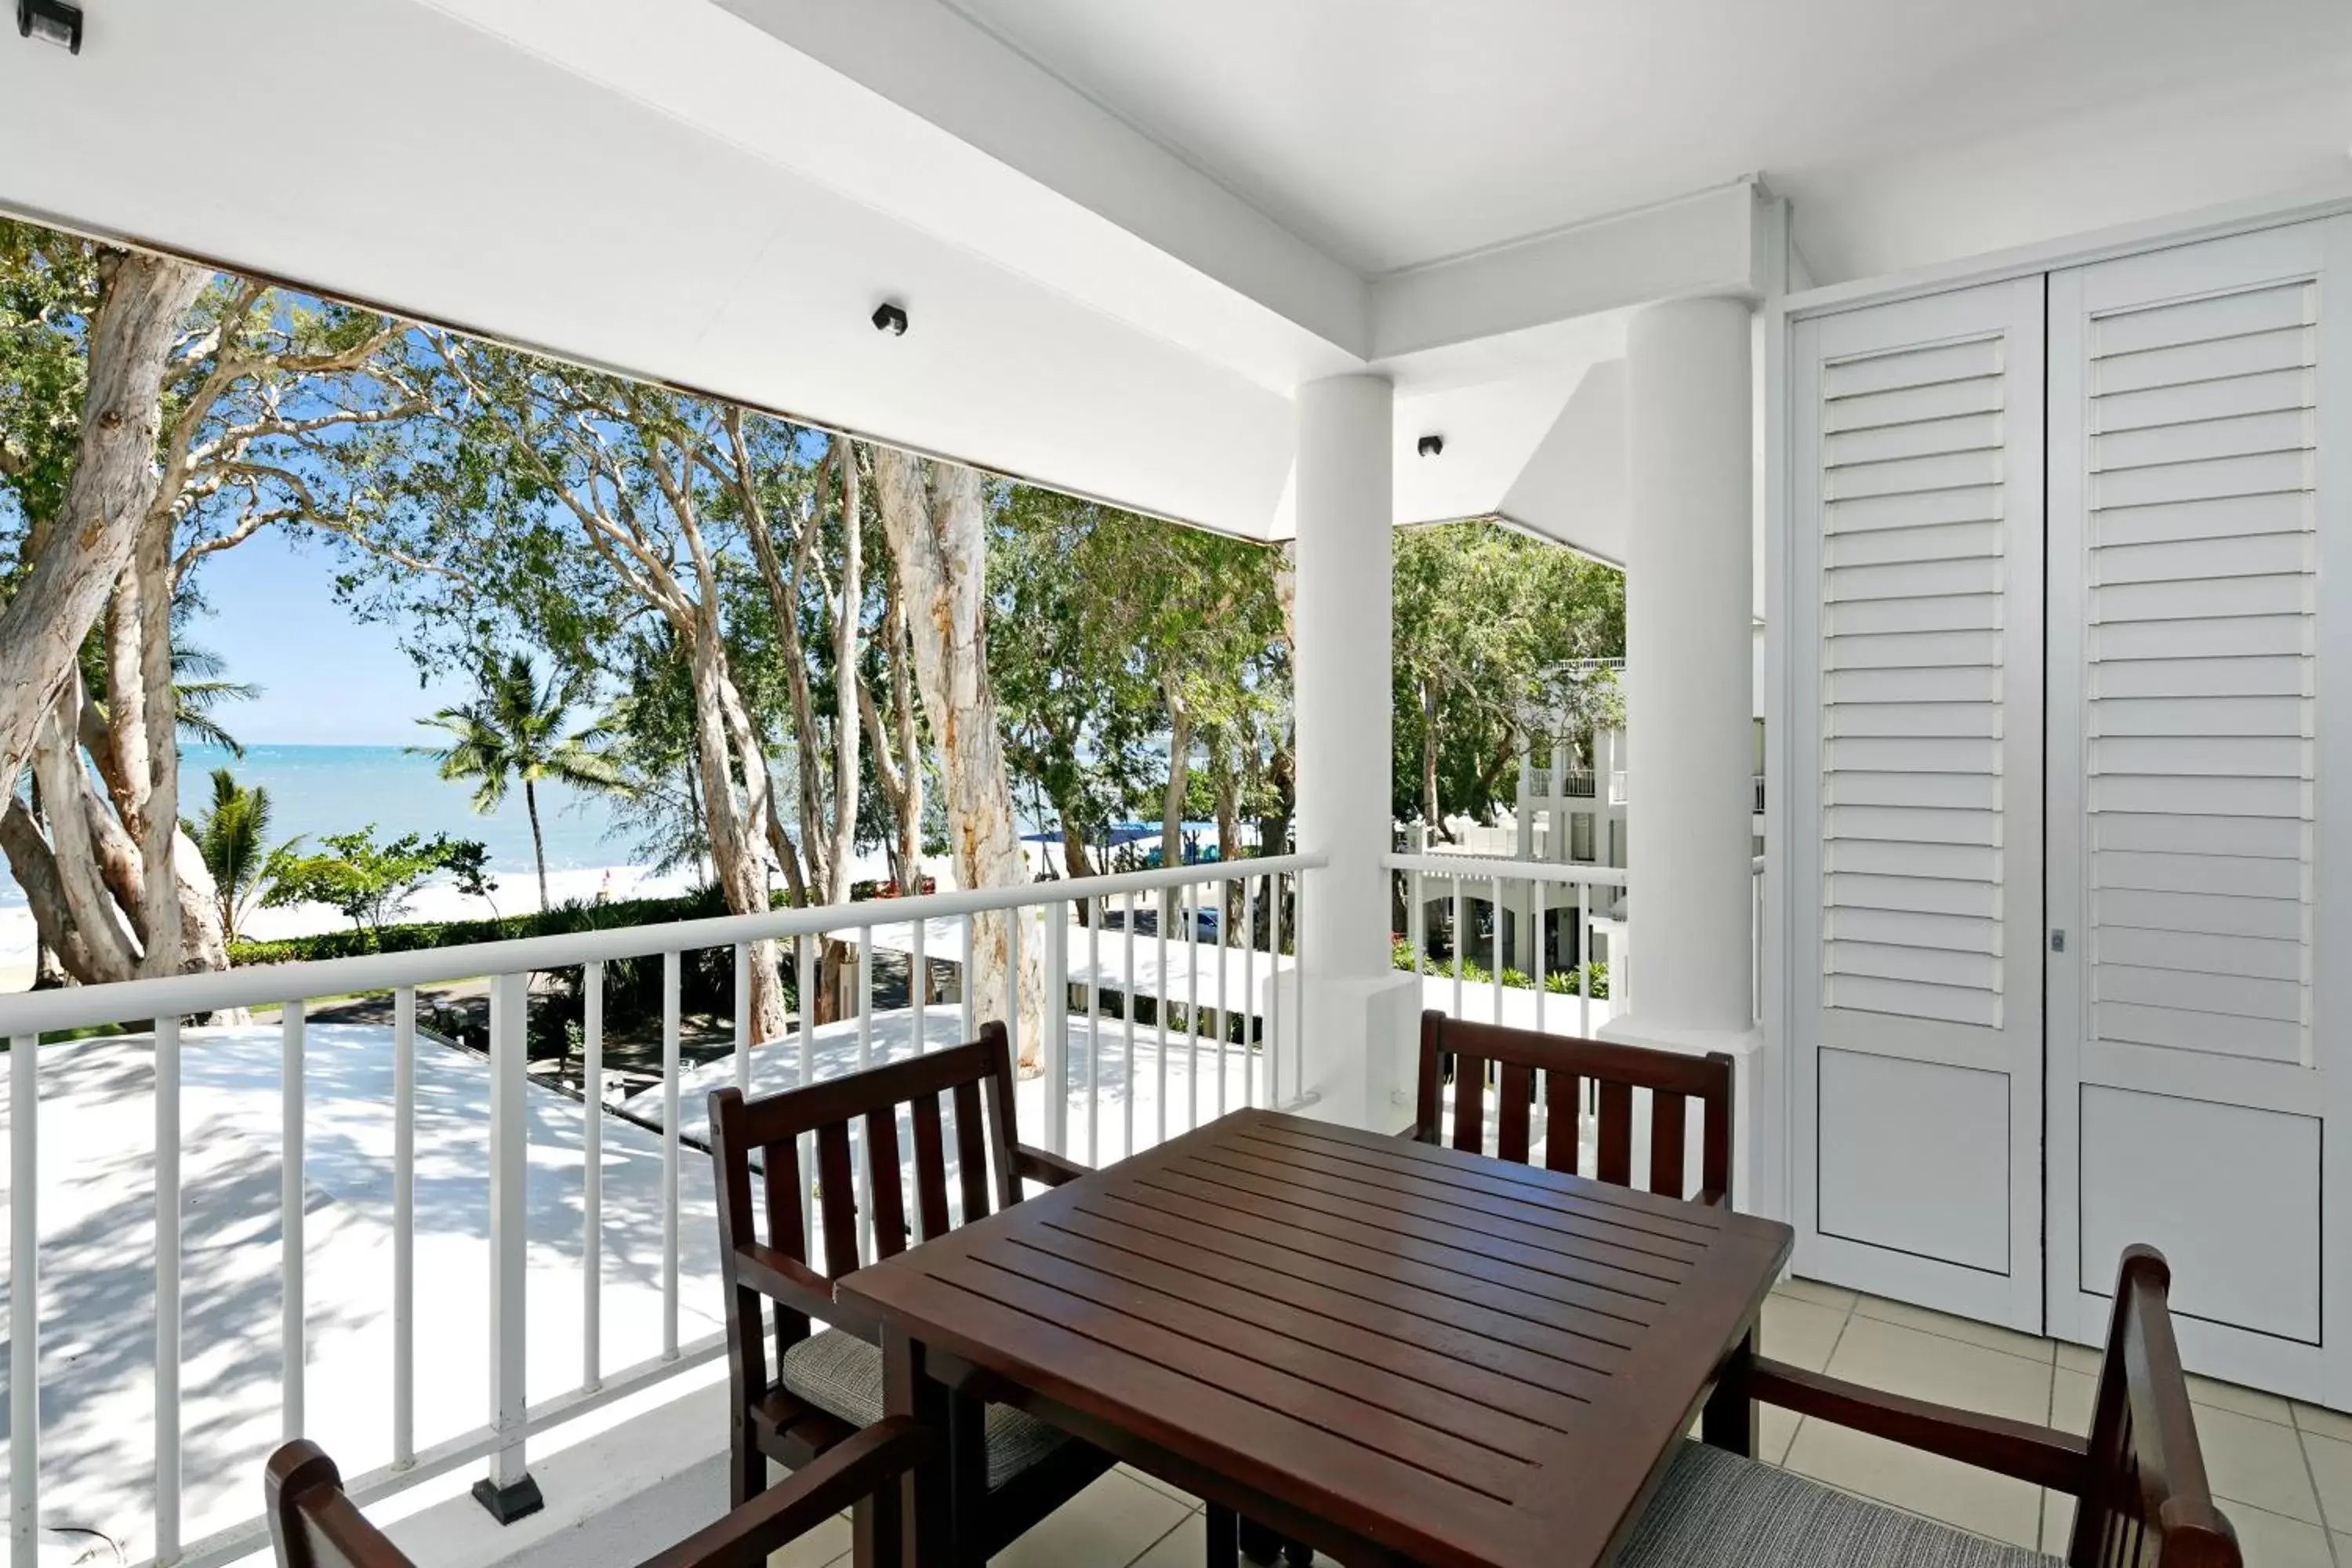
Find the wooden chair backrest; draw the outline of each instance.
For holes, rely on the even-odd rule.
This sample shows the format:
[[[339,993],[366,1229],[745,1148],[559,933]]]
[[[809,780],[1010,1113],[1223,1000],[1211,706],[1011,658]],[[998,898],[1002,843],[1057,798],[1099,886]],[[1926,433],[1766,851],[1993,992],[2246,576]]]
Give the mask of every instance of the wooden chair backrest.
[[[773,1303],[778,1353],[809,1335],[811,1316],[840,1323],[831,1287],[860,1266],[860,1231],[851,1128],[863,1121],[874,1248],[878,1258],[895,1256],[908,1244],[898,1115],[905,1107],[912,1139],[915,1239],[929,1240],[951,1228],[945,1111],[951,1108],[962,1218],[968,1222],[1020,1199],[1011,1055],[1005,1028],[992,1021],[982,1025],[979,1041],[751,1100],[730,1087],[710,1095],[710,1123],[731,1351],[746,1394],[767,1387],[762,1302]],[[800,1139],[813,1133],[820,1268],[804,1228]],[[753,1165],[761,1166],[767,1241],[754,1228]]]
[[[637,1568],[759,1568],[782,1548],[825,1524],[848,1507],[859,1510],[860,1559],[896,1563],[901,1550],[898,1480],[936,1448],[930,1433],[902,1415],[866,1427],[793,1475],[791,1479],[639,1564]],[[344,1490],[337,1466],[315,1443],[299,1439],[282,1446],[268,1459],[265,1475],[267,1517],[278,1568],[418,1568],[359,1512]]]
[[[2242,1568],[2242,1559],[2231,1527],[2215,1505],[2209,1487],[2168,1301],[2170,1271],[2161,1253],[2136,1245],[2125,1251],[2094,1408],[2084,1490],[2078,1505],[2067,1561],[2080,1568]]]
[[[1545,1167],[1629,1187],[1632,1184],[1635,1089],[1650,1091],[1649,1191],[1710,1203],[1729,1202],[1734,1061],[1727,1055],[1691,1056],[1451,1018],[1434,1010],[1423,1012],[1413,1139],[1433,1144],[1448,1142],[1442,1089],[1444,1058],[1454,1058],[1454,1098],[1449,1139],[1454,1148],[1485,1153],[1486,1067],[1497,1068],[1495,1156],[1517,1163],[1530,1163],[1530,1114],[1539,1075],[1550,1129],[1544,1150]],[[1598,1121],[1595,1171],[1579,1173],[1579,1115],[1586,1080],[1596,1085]],[[1689,1116],[1694,1101],[1704,1108],[1699,1182],[1691,1189],[1685,1176]]]
[[[282,1445],[268,1459],[265,1475],[267,1520],[279,1568],[415,1568],[415,1564],[362,1515],[342,1489],[340,1473],[332,1459],[308,1439]]]

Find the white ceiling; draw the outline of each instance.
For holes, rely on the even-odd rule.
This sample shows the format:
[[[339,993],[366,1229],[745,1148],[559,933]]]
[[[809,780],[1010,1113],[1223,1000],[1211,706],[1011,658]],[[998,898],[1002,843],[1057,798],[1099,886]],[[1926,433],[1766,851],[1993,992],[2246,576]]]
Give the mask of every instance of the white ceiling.
[[[2352,176],[2352,4],[2335,0],[93,0],[81,57],[0,35],[0,206],[159,245],[1234,532],[1278,537],[1289,531],[1292,393],[1304,380],[1371,367],[1395,379],[1398,521],[1504,512],[1609,559],[1625,552],[1620,358],[1630,310],[1679,293],[1778,287],[1778,212],[1743,172],[1792,198],[1796,240],[1821,281],[1868,274]],[[259,104],[226,173],[169,155],[188,134],[190,84],[225,82]],[[879,300],[905,302],[914,329],[887,340],[866,323]],[[1413,455],[1429,432],[1447,437],[1442,459]]]
[[[1661,200],[1759,170],[1784,194],[1801,195],[1878,169],[2190,89],[2279,82],[2303,92],[2317,66],[2341,92],[2352,50],[2352,5],[2331,0],[1483,0],[1438,6],[1423,0],[1199,0],[1159,5],[1092,0],[941,0],[1297,233],[1367,274],[1412,267]],[[2352,103],[2338,99],[2340,134],[2319,151],[2337,156],[2352,135]]]

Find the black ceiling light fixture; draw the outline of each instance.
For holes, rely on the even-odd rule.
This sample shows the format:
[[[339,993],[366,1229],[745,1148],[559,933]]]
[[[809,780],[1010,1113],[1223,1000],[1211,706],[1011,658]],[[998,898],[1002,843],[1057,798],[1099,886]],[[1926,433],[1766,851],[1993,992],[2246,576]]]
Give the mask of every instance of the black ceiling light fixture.
[[[903,307],[894,302],[886,301],[877,307],[871,319],[875,329],[897,336],[903,336],[908,329],[908,318]]]
[[[1444,447],[1444,438],[1441,434],[1433,433],[1421,436],[1417,447],[1418,456],[1424,458],[1434,458],[1442,455]]]
[[[17,0],[16,17],[20,36],[58,45],[78,56],[81,46],[83,34],[83,13],[81,7],[66,0]]]

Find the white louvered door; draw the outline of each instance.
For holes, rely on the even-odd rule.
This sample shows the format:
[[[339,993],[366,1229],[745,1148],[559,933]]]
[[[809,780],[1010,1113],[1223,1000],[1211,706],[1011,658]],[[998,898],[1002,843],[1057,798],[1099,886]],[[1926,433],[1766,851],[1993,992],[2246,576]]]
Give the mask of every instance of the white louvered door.
[[[2342,1060],[2347,984],[2344,772],[2352,623],[2352,561],[2346,561],[2346,442],[2322,439],[2322,408],[2345,409],[2346,309],[2347,219],[2331,219],[2168,249],[2050,276],[2048,921],[2067,938],[2050,962],[2050,1330],[2088,1343],[2100,1339],[2120,1247],[2148,1240],[2170,1257],[2183,1352],[2197,1371],[2341,1402],[2352,1390],[2327,1373],[2345,1340],[2347,1282],[2321,1217],[2352,1211],[2326,1133],[2352,1067]]]
[[[2042,1323],[2042,291],[2040,277],[1800,321],[1791,335],[1791,805],[1790,1057],[1800,1273],[2035,1331]]]

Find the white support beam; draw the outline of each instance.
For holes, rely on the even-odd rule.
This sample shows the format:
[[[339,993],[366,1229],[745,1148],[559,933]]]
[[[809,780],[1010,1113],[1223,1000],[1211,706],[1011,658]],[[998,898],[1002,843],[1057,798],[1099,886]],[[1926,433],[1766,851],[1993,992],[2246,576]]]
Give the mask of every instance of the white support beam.
[[[1481,252],[1390,274],[1375,281],[1372,291],[1372,355],[1376,363],[1668,299],[1720,294],[1759,297],[1775,290],[1781,275],[1780,259],[1766,253],[1777,226],[1765,211],[1778,204],[1758,181],[1745,179],[1691,195]]]

